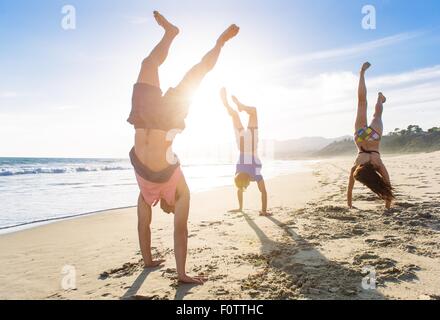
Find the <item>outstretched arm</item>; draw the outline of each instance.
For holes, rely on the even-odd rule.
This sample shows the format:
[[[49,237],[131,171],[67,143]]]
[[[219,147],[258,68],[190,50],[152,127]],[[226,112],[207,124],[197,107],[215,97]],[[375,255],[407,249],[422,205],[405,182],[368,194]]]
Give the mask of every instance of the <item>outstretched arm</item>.
[[[271,215],[267,210],[267,192],[264,180],[260,180],[258,183],[258,187],[260,192],[261,192],[262,208],[261,212],[260,210],[260,215],[266,216],[270,216]]]
[[[258,124],[257,109],[254,107],[252,107],[245,105],[239,101],[237,97],[233,96],[232,97],[232,98],[237,107],[240,112],[244,111],[244,112],[248,113],[249,117],[248,129],[249,128],[258,128]]]
[[[234,128],[240,130],[244,129],[238,114],[229,104],[227,97],[227,92],[225,88],[222,88],[220,94],[222,101],[228,113],[231,117],[233,121]]]
[[[381,163],[378,168],[378,172],[381,174],[385,181],[388,185],[391,185],[390,177],[388,172],[384,164],[382,163]]]
[[[352,192],[354,187],[355,181],[354,174],[356,169],[355,165],[351,170],[350,173],[348,186],[347,193],[347,203],[349,208],[352,208]]]
[[[383,165],[382,161],[378,168],[378,171],[380,174],[384,179],[387,184],[391,186],[391,183],[389,174],[384,164]],[[391,200],[385,200],[386,203],[385,204],[386,208],[389,209],[391,208]]]

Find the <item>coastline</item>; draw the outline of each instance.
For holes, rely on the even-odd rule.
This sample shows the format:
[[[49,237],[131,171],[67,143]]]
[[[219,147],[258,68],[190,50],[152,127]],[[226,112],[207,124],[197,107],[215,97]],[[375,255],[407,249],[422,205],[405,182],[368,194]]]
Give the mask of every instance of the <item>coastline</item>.
[[[134,208],[137,206],[126,206],[128,207],[113,208],[109,209],[105,209],[96,211],[83,213],[60,217],[51,218],[34,221],[6,227],[0,227],[0,236],[3,235],[27,230],[50,224],[69,220],[93,215],[102,214],[108,213],[116,210],[120,210]]]
[[[28,218],[25,214],[20,218],[28,210],[29,204],[32,208],[32,202],[25,206],[20,203],[28,200],[33,202],[34,198],[12,200],[15,196],[12,190],[4,199],[6,203],[4,209],[7,214],[3,217],[10,218],[12,222],[0,224],[0,234],[7,234],[36,227],[43,225],[74,218],[103,213],[113,210],[135,207],[137,203],[138,188],[131,168],[122,176],[102,176],[107,181],[100,193],[96,193],[96,189],[83,189],[74,202],[64,195],[73,192],[77,192],[77,185],[85,186],[97,183],[97,176],[91,178],[90,174],[94,175],[100,173],[91,169],[85,173],[80,172],[75,178],[71,174],[65,178],[69,183],[53,182],[58,176],[44,175],[44,180],[40,181],[39,175],[18,175],[17,178],[25,177],[25,182],[18,180],[9,181],[7,177],[2,183],[13,190],[23,183],[30,184],[27,188],[42,188],[44,194],[37,190],[37,196],[44,201],[37,200],[38,205],[34,209],[34,218]],[[213,190],[232,184],[233,177],[225,176],[214,173],[211,178],[194,175],[194,165],[188,165],[186,175],[192,194]],[[264,172],[266,178],[271,178],[297,172],[307,171],[313,161],[294,160],[282,161],[268,164]],[[107,192],[112,192],[113,195],[119,194],[116,201],[102,199],[109,196]],[[60,189],[50,190],[53,185],[66,187],[61,193],[61,199],[56,198],[60,193]],[[224,167],[225,164],[206,164],[201,167],[217,166]],[[90,190],[97,198],[90,197],[83,192]],[[86,159],[90,163],[101,161],[101,159]],[[125,185],[118,191],[120,180]],[[107,161],[120,161],[111,159]],[[35,158],[29,158],[32,162]],[[75,201],[79,201],[79,207]],[[114,179],[112,184],[110,179]]]
[[[0,227],[0,235],[8,234],[30,229],[37,227],[62,221],[67,220],[79,218],[86,216],[98,214],[104,214],[112,211],[131,208],[136,208],[135,202],[133,205],[124,206],[107,208],[86,212],[82,212],[73,214],[69,214],[65,216],[42,219],[33,221],[20,223],[15,225]],[[289,172],[279,172],[274,176],[270,176],[269,179],[283,176],[296,173],[297,172],[305,172],[310,170],[311,165],[317,162],[317,160],[309,159],[307,160],[281,160],[284,161],[290,161],[297,166],[299,162],[299,166]],[[196,190],[191,192],[191,194],[196,194],[209,191],[214,191],[219,188],[227,187],[229,184],[222,184],[220,185],[215,185],[207,188],[201,189]],[[232,181],[232,176],[230,180]]]

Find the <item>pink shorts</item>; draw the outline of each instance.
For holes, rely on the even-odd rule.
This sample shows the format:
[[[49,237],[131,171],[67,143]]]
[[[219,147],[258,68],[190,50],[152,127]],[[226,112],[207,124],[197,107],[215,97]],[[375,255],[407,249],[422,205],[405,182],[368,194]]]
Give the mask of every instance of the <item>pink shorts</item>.
[[[175,204],[177,186],[180,180],[184,176],[179,165],[175,170],[172,176],[167,182],[163,183],[154,183],[147,180],[141,177],[140,175],[136,173],[136,178],[142,195],[146,203],[151,206],[156,206],[162,199],[166,201],[169,206],[173,207]]]

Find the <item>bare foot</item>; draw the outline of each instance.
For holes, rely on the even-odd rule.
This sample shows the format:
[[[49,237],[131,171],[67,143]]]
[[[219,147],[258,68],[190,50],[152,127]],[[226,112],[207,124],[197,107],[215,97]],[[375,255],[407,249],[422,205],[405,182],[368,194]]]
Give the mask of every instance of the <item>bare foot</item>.
[[[387,100],[385,96],[384,96],[382,92],[380,92],[379,95],[379,100],[383,103],[385,103]]]
[[[362,65],[361,72],[367,72],[365,71],[371,67],[371,64],[368,62],[366,62]]]
[[[154,11],[154,16],[158,24],[164,28],[166,32],[174,36],[176,36],[178,35],[180,31],[177,27],[172,24],[162,15],[157,11]]]
[[[241,209],[233,209],[235,210],[230,210],[227,212],[232,213],[241,213],[244,211]]]
[[[273,215],[273,214],[269,212],[265,211],[260,211],[259,215],[262,216],[268,216],[266,217],[271,216]]]
[[[217,42],[219,44],[222,46],[228,41],[237,35],[240,29],[239,28],[239,27],[234,24],[233,24],[220,36]]]
[[[190,284],[203,285],[208,279],[202,276],[199,276],[191,277],[187,275],[183,275],[185,276],[179,276],[178,279],[179,283],[188,284]]]
[[[236,96],[232,96],[232,99],[233,101],[237,106],[238,111],[241,112],[243,111],[242,105]]]
[[[146,263],[144,264],[144,268],[155,268],[163,265],[163,263],[167,260],[159,260],[155,261],[152,261],[148,263]]]

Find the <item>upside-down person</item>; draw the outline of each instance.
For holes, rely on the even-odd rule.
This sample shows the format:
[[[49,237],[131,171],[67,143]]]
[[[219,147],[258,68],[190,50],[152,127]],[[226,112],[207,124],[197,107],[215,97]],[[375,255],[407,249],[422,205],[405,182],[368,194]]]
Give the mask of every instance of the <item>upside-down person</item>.
[[[236,166],[235,181],[239,206],[238,210],[232,210],[235,212],[243,212],[243,196],[244,192],[250,184],[250,182],[256,182],[261,193],[262,208],[260,212],[261,216],[268,216],[272,215],[267,210],[267,193],[264,179],[261,173],[262,165],[258,155],[258,116],[256,108],[247,106],[242,103],[233,95],[232,99],[236,105],[239,112],[244,112],[248,114],[249,118],[247,129],[244,129],[238,113],[235,109],[231,107],[228,101],[226,88],[222,88],[220,93],[222,101],[228,113],[232,119],[238,147],[240,152],[240,156]]]
[[[357,116],[355,124],[355,134],[354,139],[359,151],[358,155],[350,173],[347,195],[348,206],[352,208],[352,193],[355,181],[358,181],[366,186],[385,201],[386,208],[389,209],[394,198],[393,190],[388,172],[384,164],[381,159],[380,150],[380,144],[383,132],[383,124],[382,119],[383,105],[386,101],[385,97],[381,92],[379,93],[372,122],[368,126],[367,117],[367,90],[365,82],[365,72],[371,65],[367,62],[363,64],[360,73],[360,78],[358,92],[358,100]]]
[[[171,88],[163,95],[161,90],[158,72],[160,67],[166,59],[172,42],[179,33],[179,29],[173,25],[158,12],[154,12],[154,16],[157,22],[165,31],[164,36],[147,58],[143,60],[138,80],[134,87],[132,101],[132,109],[128,122],[136,127],[135,145],[130,154],[131,161],[134,167],[140,191],[138,203],[138,229],[140,246],[144,262],[146,268],[156,267],[162,264],[164,260],[153,260],[151,249],[151,233],[152,207],[160,203],[163,210],[168,213],[174,212],[174,250],[179,282],[201,284],[205,279],[201,277],[191,277],[186,274],[186,267],[188,232],[187,226],[190,203],[190,192],[177,159],[171,151],[174,135],[185,128],[185,121],[191,101],[192,96],[199,86],[204,77],[213,69],[226,42],[238,34],[239,28],[235,25],[231,25],[218,39],[213,49],[206,54],[201,61],[190,70],[175,88]]]

